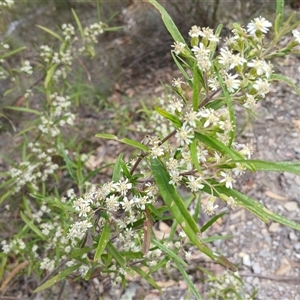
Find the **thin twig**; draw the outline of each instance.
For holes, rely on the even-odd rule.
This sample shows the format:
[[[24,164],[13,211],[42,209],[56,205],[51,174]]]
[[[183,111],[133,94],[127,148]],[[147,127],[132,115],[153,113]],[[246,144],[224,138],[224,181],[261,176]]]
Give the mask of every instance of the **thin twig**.
[[[272,280],[276,281],[289,283],[294,284],[300,284],[300,278],[295,276],[296,277],[290,276],[284,276],[272,275],[268,275],[249,273],[239,273],[240,276],[247,277],[257,277],[259,278]]]

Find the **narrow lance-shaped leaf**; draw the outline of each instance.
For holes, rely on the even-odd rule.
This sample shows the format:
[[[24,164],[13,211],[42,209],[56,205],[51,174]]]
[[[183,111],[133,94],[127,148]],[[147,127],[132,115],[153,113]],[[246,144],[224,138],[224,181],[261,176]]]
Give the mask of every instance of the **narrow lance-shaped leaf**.
[[[115,140],[122,143],[132,146],[141,150],[147,152],[149,151],[148,147],[141,143],[127,138],[121,139],[120,139],[116,136],[112,134],[96,134],[95,136],[99,138],[114,140]]]
[[[71,10],[74,18],[75,20],[79,31],[82,39],[84,38],[84,34],[81,22],[80,22],[79,18],[76,13],[74,9],[72,8]]]
[[[273,74],[270,76],[270,80],[272,80],[276,81],[276,80],[285,82],[287,84],[294,89],[296,93],[300,96],[300,91],[296,85],[294,84],[292,80],[280,74]]]
[[[177,268],[182,275],[189,288],[197,300],[202,300],[202,299],[199,293],[195,287],[195,286],[190,277],[186,272],[184,268],[177,262],[175,262]]]
[[[300,175],[300,162],[275,162],[259,160],[234,160],[234,162],[244,163],[245,162],[251,165],[258,171],[269,171],[284,172],[288,172],[293,174]]]
[[[164,8],[155,0],[149,0],[150,3],[157,8],[160,13],[161,13],[163,21],[167,29],[175,41],[181,42],[186,44],[184,39],[176,26],[172,19]]]
[[[107,244],[107,250],[123,269],[125,271],[132,276],[134,276],[134,272],[128,267],[127,267],[125,259],[122,256],[118,251],[113,245],[110,241]]]
[[[34,225],[33,221],[29,220],[27,216],[21,211],[20,213],[21,217],[23,220],[28,226],[31,230],[35,232],[38,236],[44,240],[46,240],[46,238],[39,228],[35,225]]]
[[[37,25],[37,27],[45,31],[61,41],[62,42],[64,42],[64,39],[56,33],[53,31],[43,26],[39,25]]]
[[[201,241],[200,236],[200,231],[196,223],[193,218],[188,211],[184,203],[173,186],[174,185],[169,184],[170,179],[169,175],[160,161],[156,159],[151,158],[151,168],[154,179],[158,187],[160,193],[162,197],[177,221],[193,244],[198,247],[199,250],[204,253],[216,262],[220,264],[233,271],[237,271],[236,270],[235,266],[231,263],[223,256],[213,253],[207,245]]]
[[[112,181],[115,182],[119,181],[121,176],[121,172],[122,166],[121,164],[123,155],[122,152],[118,157],[115,164],[113,172]]]
[[[238,191],[233,189],[229,189],[224,186],[220,186],[220,184],[214,180],[207,180],[209,184],[204,186],[203,190],[209,194],[211,194],[212,190],[210,186],[213,186],[214,195],[226,201],[226,197],[233,197],[237,203],[239,205],[243,207],[251,212],[257,216],[263,221],[267,223],[271,220],[273,220],[277,222],[295,229],[300,231],[300,224],[288,219],[273,212],[269,210],[264,206],[254,199],[243,194]]]
[[[187,263],[175,253],[163,244],[158,241],[154,239],[153,240],[153,244],[164,251],[164,252],[168,254],[168,256],[174,260],[174,262],[176,262],[185,267],[188,267]]]
[[[43,284],[37,288],[32,292],[37,293],[49,288],[58,282],[64,279],[70,274],[79,268],[81,266],[78,264],[76,265],[75,265],[65,269],[65,270],[54,276]]]
[[[180,128],[182,125],[182,123],[179,118],[160,108],[161,107],[154,106],[154,109],[161,115],[167,119],[171,121],[176,128]]]
[[[100,237],[98,243],[94,257],[94,261],[99,260],[105,249],[110,237],[110,231],[109,222],[108,219],[104,226]]]
[[[215,68],[215,72],[217,76],[224,95],[227,106],[229,112],[230,122],[232,126],[232,129],[229,134],[230,139],[229,142],[230,147],[234,139],[235,132],[234,130],[236,126],[235,115],[234,111],[233,104],[231,97],[225,85],[221,75],[219,72],[217,68]]]
[[[152,286],[158,290],[161,291],[161,288],[156,282],[149,274],[144,271],[139,267],[133,265],[132,268],[133,270],[143,278]]]

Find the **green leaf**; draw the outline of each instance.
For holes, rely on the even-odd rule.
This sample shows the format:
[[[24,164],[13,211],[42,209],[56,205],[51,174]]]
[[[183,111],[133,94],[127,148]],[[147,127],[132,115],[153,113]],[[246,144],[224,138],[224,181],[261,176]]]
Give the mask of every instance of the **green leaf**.
[[[191,156],[192,160],[192,162],[194,166],[200,174],[203,174],[203,172],[201,168],[198,160],[197,149],[196,140],[193,140],[193,141],[189,146]]]
[[[217,100],[212,101],[205,105],[206,108],[211,108],[215,110],[217,110],[223,106],[224,106],[225,103],[224,100],[216,99]]]
[[[224,155],[224,154],[228,154],[233,160],[236,160],[245,161],[243,155],[236,151],[230,148],[218,140],[210,136],[201,134],[202,133],[195,132],[195,138],[202,142],[209,147],[213,149],[218,151]]]
[[[214,196],[218,196],[218,197],[222,198],[222,193],[229,197],[232,196],[238,204],[251,212],[257,216],[263,221],[267,223],[271,220],[273,220],[277,222],[300,231],[300,224],[286,218],[275,213],[270,211],[256,200],[241,193],[233,189],[229,189],[224,186],[220,186],[216,181],[212,180],[207,180],[210,185],[204,185],[203,191],[207,192],[208,194],[212,193],[211,185],[213,188],[214,193],[218,192],[218,195],[214,194]]]
[[[161,287],[157,284],[153,278],[139,267],[133,265],[131,268],[143,278],[152,286],[161,292]]]
[[[196,204],[193,219],[194,217],[195,222],[197,222],[200,215],[202,202],[201,201],[202,194],[200,191],[198,194],[198,199],[196,200]],[[202,232],[201,229],[200,231]]]
[[[84,33],[81,22],[80,21],[74,9],[72,8],[71,10],[74,18],[75,20],[79,31],[82,39],[84,39]]]
[[[160,160],[151,158],[150,161],[152,173],[155,181],[158,187],[160,193],[162,197],[177,221],[193,244],[198,247],[199,250],[208,256],[216,262],[232,270],[236,271],[235,266],[231,263],[223,256],[218,255],[212,252],[208,246],[200,240],[199,236],[200,232],[199,228],[187,209],[184,203],[173,186],[174,185],[169,184],[170,179],[169,175],[160,161]]]
[[[40,112],[40,111],[24,107],[8,106],[4,106],[3,109],[13,110],[22,112],[31,113],[41,116],[43,113]]]
[[[191,230],[195,234],[200,232],[198,226],[194,220],[191,216],[184,203],[173,186],[173,185],[169,184],[170,179],[169,175],[166,171],[161,162],[157,159],[151,159],[151,167],[154,179],[165,202],[174,215],[174,216],[180,225],[184,229],[186,227]]]
[[[61,41],[62,42],[64,42],[64,39],[56,33],[49,29],[45,27],[40,25],[36,25],[37,27],[45,31]]]
[[[81,259],[83,255],[91,251],[91,248],[86,246],[87,247],[85,247],[78,249],[72,250],[71,254],[70,255],[70,259]]]
[[[240,163],[246,162],[254,166],[256,170],[263,171],[268,171],[285,172],[294,173],[292,174],[300,175],[300,162],[274,162],[259,160],[246,160],[240,161],[242,160],[236,160],[236,162],[242,162]]]
[[[76,184],[77,182],[78,184],[78,180],[76,174],[73,169],[74,168],[74,164],[72,162],[69,158],[62,144],[60,143],[58,143],[57,146],[66,164],[67,169],[70,175]]]
[[[160,108],[161,107],[154,106],[154,109],[161,115],[167,119],[171,121],[176,128],[180,128],[182,126],[182,122],[175,116]]]
[[[44,236],[44,235],[36,225],[34,225],[33,221],[29,220],[27,216],[26,216],[21,210],[20,215],[22,219],[31,230],[35,232],[38,236],[44,240],[48,239]]]
[[[224,240],[231,239],[235,236],[233,235],[228,235],[224,236],[211,236],[207,238],[203,238],[203,241],[207,243],[213,242],[219,240]]]
[[[167,255],[175,261],[173,262],[176,262],[185,267],[188,267],[187,263],[181,259],[178,255],[171,250],[169,248],[162,244],[158,241],[154,239],[152,239],[152,243],[156,246],[162,250],[166,253],[169,254]]]
[[[279,19],[277,27],[280,28],[282,24],[282,18],[284,11],[284,0],[276,0],[276,15],[279,16],[280,16]]]
[[[63,271],[56,275],[34,290],[33,292],[36,293],[40,292],[48,288],[49,288],[58,282],[64,279],[70,274],[76,270],[80,267],[80,264],[78,264],[67,268]]]
[[[190,277],[186,272],[182,266],[177,262],[175,262],[177,268],[182,275],[189,288],[197,300],[201,300],[202,299]]]
[[[299,97],[300,95],[300,91],[296,85],[294,84],[292,80],[282,75],[278,74],[273,74],[270,76],[270,80],[278,81],[282,81],[289,85],[289,86],[293,88],[298,95]]]
[[[234,139],[236,124],[235,115],[233,106],[233,102],[229,93],[226,86],[225,85],[222,77],[220,73],[216,67],[215,68],[215,72],[217,76],[224,95],[227,106],[229,112],[230,122],[232,126],[232,129],[229,134],[230,138],[229,143],[230,147]]]
[[[206,224],[204,224],[200,230],[202,233],[210,227],[211,227],[213,223],[214,223],[220,218],[226,214],[227,213],[223,212],[221,213],[217,215],[216,215],[209,220]]]
[[[155,0],[149,0],[149,3],[156,7],[161,14],[162,15],[162,19],[167,29],[175,41],[181,42],[186,44],[184,39],[178,29],[170,16],[164,8]]]
[[[107,220],[104,226],[100,237],[97,246],[96,251],[94,257],[94,261],[95,261],[99,260],[105,249],[110,237],[110,229],[108,221]]]
[[[198,111],[199,102],[200,82],[201,82],[203,86],[203,78],[199,73],[197,64],[195,61],[193,71],[193,109],[194,111]]]
[[[131,268],[130,268],[126,266],[126,262],[125,260],[115,247],[113,245],[110,241],[107,244],[107,249],[108,251],[117,262],[123,269],[125,271],[132,276],[134,276],[134,273]]]
[[[180,63],[176,55],[174,54],[176,53],[171,52],[171,54],[175,63],[176,64],[178,68],[181,72],[186,81],[190,86],[190,87],[194,87],[193,86],[192,80],[191,80],[186,72]]]
[[[112,134],[97,134],[94,136],[105,139],[115,140],[122,143],[132,146],[141,150],[147,152],[149,151],[148,147],[147,147],[143,144],[139,142],[131,140],[131,139],[126,138],[122,139],[118,139],[118,137]]]
[[[51,81],[55,71],[56,71],[57,65],[58,64],[53,64],[47,71],[45,79],[44,84],[45,89],[47,89],[49,85],[49,84]]]
[[[0,55],[0,58],[3,59],[4,59],[17,53],[26,49],[27,48],[23,46],[23,47],[18,48],[9,52],[6,52]]]
[[[118,157],[115,164],[113,172],[112,181],[114,182],[118,182],[120,180],[121,174],[122,165],[121,164],[123,155],[121,152]]]

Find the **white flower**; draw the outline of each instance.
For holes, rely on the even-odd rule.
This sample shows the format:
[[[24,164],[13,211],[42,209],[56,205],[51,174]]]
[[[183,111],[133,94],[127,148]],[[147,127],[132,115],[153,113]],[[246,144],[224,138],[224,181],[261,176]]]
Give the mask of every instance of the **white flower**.
[[[254,59],[246,65],[250,66],[248,67],[252,67],[256,69],[257,75],[261,75],[266,74],[266,77],[269,78],[272,72],[272,67],[273,67],[271,63],[269,62],[268,64],[266,61],[258,59]]]
[[[185,252],[185,257],[187,260],[191,260],[192,256],[192,255],[191,251],[187,251],[189,252]]]
[[[205,28],[203,27],[200,33],[200,37],[201,36],[207,39],[211,42],[217,42],[219,41],[219,37],[218,37],[213,33],[213,29],[212,29],[208,27]]]
[[[206,48],[203,43],[200,42],[199,44],[199,48],[198,46],[194,46],[192,49],[192,50],[195,54],[195,56],[197,60],[197,64],[200,70],[208,71],[209,70],[211,66],[210,55],[210,49]]]
[[[198,177],[196,178],[193,176],[188,176],[188,181],[189,181],[187,185],[191,190],[192,192],[196,192],[202,189],[205,186],[202,183],[202,177]]]
[[[171,47],[175,48],[174,49],[173,51],[174,51],[176,55],[178,55],[184,50],[185,46],[185,44],[181,42],[174,42],[174,43]]]
[[[232,169],[233,172],[235,176],[240,176],[244,174],[246,168],[245,167],[245,166],[239,163],[236,163],[236,167]]]
[[[228,171],[228,172],[221,171],[220,174],[223,178],[220,181],[221,183],[225,183],[225,186],[228,188],[233,188],[233,184],[235,181],[232,176],[231,172]]]
[[[51,260],[47,257],[45,257],[40,264],[40,269],[49,271],[50,272],[54,269],[55,265],[55,261],[53,260]]]
[[[208,84],[212,91],[216,91],[219,87],[220,89],[220,85],[217,77],[212,77],[208,79]]]
[[[126,178],[126,179],[122,181],[123,180],[121,180],[114,185],[116,190],[116,191],[121,193],[121,195],[125,196],[128,190],[130,190],[132,187],[132,183],[128,183],[128,178]]]
[[[184,123],[182,127],[177,131],[175,137],[176,137],[178,142],[182,145],[189,145],[191,142],[192,144],[192,138],[193,140],[194,136],[193,128],[190,127],[186,124],[188,123]]]
[[[199,116],[197,111],[195,111],[191,108],[189,108],[186,112],[184,116],[184,119],[187,124],[188,122],[188,125],[194,128],[196,127],[196,123],[195,122],[198,118]]]
[[[168,170],[172,171],[176,171],[178,167],[178,161],[175,159],[171,157],[166,163],[166,165],[168,169]]]
[[[250,159],[253,151],[252,149],[253,148],[248,145],[242,144],[240,145],[242,149],[239,152],[243,155],[247,157],[247,159]]]
[[[130,200],[126,197],[124,197],[121,203],[122,207],[125,211],[131,211],[134,204],[135,204],[133,199],[130,199]]]
[[[264,79],[264,80],[260,78],[258,80],[257,79],[253,85],[254,89],[257,90],[258,94],[264,98],[267,93],[269,93],[270,89],[270,85],[268,81]]]
[[[179,185],[181,180],[182,180],[182,176],[178,173],[180,172],[174,171],[170,171],[170,175],[171,179],[169,182],[169,184],[176,186]]]
[[[173,78],[172,81],[172,86],[176,88],[181,88],[181,85],[186,83],[181,79],[183,78],[176,78],[178,79]]]
[[[211,215],[215,214],[215,210],[220,206],[218,205],[214,205],[215,199],[215,197],[211,196],[208,201],[204,210],[204,211],[207,215]]]
[[[292,31],[292,33],[295,39],[295,41],[299,43],[300,45],[300,31],[299,31],[295,29],[295,30]]]
[[[164,150],[162,146],[158,146],[156,145],[152,147],[150,151],[151,155],[152,158],[156,158],[164,155]]]
[[[267,33],[269,30],[268,26],[269,27],[273,26],[272,25],[270,22],[263,17],[258,17],[253,19],[255,20],[253,21],[251,21],[247,26],[247,31],[250,35],[254,35],[259,31],[263,33]]]
[[[190,31],[189,32],[189,36],[192,37],[199,37],[201,33],[201,28],[195,25],[193,26],[192,26]]]
[[[115,195],[114,194],[107,197],[105,201],[107,209],[110,211],[117,211],[119,208],[120,203],[119,202],[119,198]]]
[[[238,74],[230,75],[232,74],[227,74],[224,80],[224,82],[226,85],[227,89],[229,93],[232,93],[240,87],[240,85],[241,81],[239,79],[235,79],[238,77]]]
[[[29,61],[27,60],[23,62],[23,66],[19,69],[26,74],[31,75],[33,72],[32,66],[31,66]]]
[[[215,125],[218,123],[219,119],[216,115],[214,110],[210,108],[201,108],[198,112],[199,116],[207,119],[204,124],[203,127],[205,128],[209,126],[210,124]]]
[[[246,95],[245,103],[243,105],[245,108],[252,109],[254,108],[256,104],[256,100],[255,100],[254,96],[247,94]]]
[[[204,46],[204,44],[200,42],[199,45],[200,46],[194,46],[192,49],[192,50],[195,54],[195,56],[196,58],[201,57],[205,57],[209,56],[210,52],[210,50]]]
[[[176,111],[181,112],[183,107],[183,105],[182,101],[178,98],[173,97],[171,101],[170,102],[170,109],[171,107],[170,111],[171,113],[175,113]]]
[[[231,60],[232,54],[231,50],[228,49],[228,47],[223,47],[225,48],[221,48],[220,51],[219,63],[225,66],[229,66],[231,64]]]

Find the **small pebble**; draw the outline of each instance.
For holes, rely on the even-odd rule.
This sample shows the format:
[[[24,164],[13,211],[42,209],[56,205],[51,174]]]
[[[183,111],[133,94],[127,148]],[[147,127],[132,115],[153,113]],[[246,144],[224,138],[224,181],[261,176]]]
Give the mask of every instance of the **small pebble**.
[[[298,240],[298,239],[295,233],[293,231],[289,233],[289,236],[290,240],[294,241]]]
[[[274,222],[270,225],[269,230],[271,232],[277,232],[279,229],[280,228],[280,224],[278,223],[274,223]]]
[[[261,272],[261,268],[259,263],[257,262],[252,265],[252,269],[255,274],[260,274]]]
[[[300,243],[299,242],[294,244],[294,249],[296,250],[300,250]]]
[[[242,259],[243,261],[243,265],[250,267],[251,266],[251,262],[250,257],[248,254],[245,254]]]
[[[292,211],[296,211],[298,209],[298,205],[297,202],[293,201],[290,201],[286,203],[285,202],[284,207],[286,210],[291,212]]]

